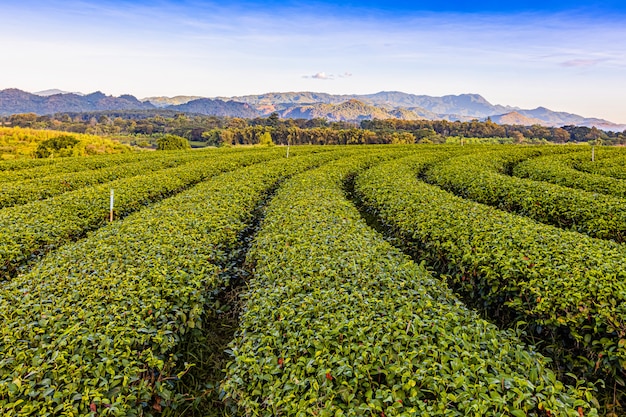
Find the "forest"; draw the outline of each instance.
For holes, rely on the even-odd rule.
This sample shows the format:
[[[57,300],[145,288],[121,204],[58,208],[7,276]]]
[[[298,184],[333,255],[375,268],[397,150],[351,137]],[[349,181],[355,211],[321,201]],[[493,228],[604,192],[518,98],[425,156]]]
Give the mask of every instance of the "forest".
[[[484,139],[489,143],[573,143],[590,142],[608,145],[626,145],[626,132],[613,132],[592,128],[572,125],[559,127],[508,125],[497,124],[488,119],[484,121],[475,120],[467,122],[439,120],[426,120],[410,121],[395,119],[377,120],[364,120],[360,122],[330,122],[324,118],[306,119],[282,119],[275,113],[265,118],[246,119],[234,117],[220,117],[182,113],[169,110],[137,110],[76,113],[65,113],[46,116],[39,116],[33,113],[17,114],[0,118],[0,125],[41,129],[106,136],[131,145],[148,148],[155,148],[159,138],[169,134],[186,138],[193,147],[256,144],[264,133],[269,132],[274,144],[373,144],[442,143],[458,142],[462,138]]]

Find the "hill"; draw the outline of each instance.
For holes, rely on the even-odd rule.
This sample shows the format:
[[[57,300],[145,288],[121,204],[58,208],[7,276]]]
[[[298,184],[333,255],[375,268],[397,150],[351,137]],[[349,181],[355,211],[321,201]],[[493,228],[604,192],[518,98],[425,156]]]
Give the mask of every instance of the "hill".
[[[193,100],[181,105],[167,106],[166,109],[199,114],[218,116],[227,116],[245,118],[253,118],[258,117],[262,114],[248,104],[234,101],[213,100],[213,99],[204,98],[202,99]]]
[[[603,130],[622,131],[626,128],[626,126],[610,122],[609,121],[597,118],[589,118],[574,114],[565,112],[556,112],[544,107],[540,107],[530,110],[519,110],[519,113],[526,116],[542,120],[549,126],[575,125],[577,126],[596,127]]]
[[[97,136],[82,134],[14,127],[0,127],[0,160],[35,157],[35,153],[42,143],[47,142],[48,154],[56,157],[63,156],[84,156],[128,152],[132,150],[129,146],[121,144],[115,141]],[[58,145],[65,141],[63,147]]]
[[[490,117],[493,122],[498,124],[517,125],[527,126],[538,125],[546,126],[549,125],[546,121],[541,119],[529,117],[524,115],[517,111],[495,116]]]
[[[178,105],[185,104],[191,101],[204,98],[200,96],[189,96],[179,95],[181,96],[168,97],[164,96],[148,97],[141,100],[143,102],[148,102],[156,107],[161,108],[174,105]]]
[[[47,96],[42,96],[26,92],[16,89],[5,89],[0,92],[0,115],[8,115],[22,113],[35,113],[39,115],[69,112],[80,112],[114,110],[137,110],[152,109],[156,107],[149,103],[143,103],[133,96],[129,95],[123,95],[119,97],[108,96],[100,92],[96,92],[86,95],[80,95],[72,93],[66,94],[55,94]]]
[[[279,113],[282,118],[302,118],[307,119],[320,118],[324,118],[331,121],[355,121],[377,119],[399,118],[407,120],[416,120],[421,118],[414,113],[407,110],[391,112],[385,109],[364,103],[355,99],[350,100],[337,104],[325,104],[321,103],[291,107]]]
[[[469,121],[473,119],[485,119],[490,116],[492,120],[500,116],[515,112],[520,115],[516,117],[520,124],[554,126],[573,125],[590,127],[595,126],[604,130],[619,131],[626,129],[626,125],[621,125],[602,119],[585,117],[570,113],[553,111],[543,107],[530,110],[526,110],[506,105],[492,104],[479,94],[446,95],[441,97],[411,94],[397,91],[382,91],[374,94],[356,95],[336,95],[312,92],[273,92],[264,94],[230,97],[219,97],[223,100],[233,100],[251,105],[265,116],[275,111],[286,117],[294,117],[286,115],[299,115],[304,117],[324,111],[312,110],[311,106],[321,104],[340,104],[350,100],[355,100],[387,110],[391,117],[395,117],[392,110],[403,112],[407,110],[421,118],[432,120]],[[368,117],[364,113],[354,120],[358,120]],[[529,118],[523,120],[522,116]]]
[[[356,100],[374,106],[386,108],[404,108],[413,111],[425,113],[434,118],[443,118],[447,115],[453,115],[468,116],[476,118],[485,117],[514,110],[514,108],[507,106],[493,105],[481,96],[477,94],[450,95],[439,97],[423,95],[417,95],[394,91],[387,92],[383,91],[374,94],[360,95],[334,95],[323,93],[305,92],[271,93],[259,95],[240,96],[229,98],[236,101],[247,103],[258,107],[265,106],[275,106],[283,104],[300,105],[324,103],[325,104],[339,104],[351,100]]]
[[[46,97],[58,94],[75,94],[81,96],[85,95],[84,94],[76,92],[70,92],[57,89],[49,89],[44,91],[34,92],[33,94]]]
[[[508,106],[494,105],[488,102],[485,98],[478,94],[447,95],[440,97],[436,97],[424,95],[416,95],[399,92],[379,92],[379,93],[363,96],[364,99],[369,100],[375,104],[387,104],[398,107],[419,107],[439,115],[444,115],[455,114],[463,116],[478,117],[484,117],[513,110],[514,108]]]
[[[496,122],[509,119],[520,124],[536,124],[559,127],[569,125],[592,127],[613,131],[624,131],[626,127],[606,120],[586,117],[570,113],[554,111],[543,107],[528,110],[506,105],[492,104],[479,94],[444,95],[440,97],[412,94],[396,91],[384,91],[366,95],[346,94],[338,95],[314,92],[272,92],[263,94],[229,97],[201,98],[197,96],[149,97],[141,101],[133,96],[125,95],[118,97],[107,96],[100,92],[85,95],[49,90],[34,94],[15,89],[0,90],[0,116],[21,113],[52,114],[57,113],[80,112],[166,109],[173,111],[210,115],[248,118],[263,117],[275,112],[282,117],[297,118],[325,118],[331,121],[356,121],[372,118],[396,118],[410,120],[418,119],[459,121],[484,120],[489,117]]]

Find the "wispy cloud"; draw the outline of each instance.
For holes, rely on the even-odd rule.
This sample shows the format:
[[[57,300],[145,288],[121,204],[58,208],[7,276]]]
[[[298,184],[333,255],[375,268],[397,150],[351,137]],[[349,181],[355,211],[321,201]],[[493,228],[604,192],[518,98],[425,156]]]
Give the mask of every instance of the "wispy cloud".
[[[352,73],[348,72],[345,72],[341,74],[336,75],[331,73],[322,72],[318,72],[318,73],[311,75],[303,75],[302,78],[310,79],[325,80],[333,80],[337,78],[347,78],[352,77]]]
[[[608,60],[604,59],[571,59],[573,60],[568,60],[561,63],[560,65],[564,67],[575,67],[579,68],[592,67]]]
[[[0,88],[19,87],[36,91],[56,87],[71,91],[91,91],[99,89],[112,94],[129,92],[142,96],[187,94],[191,95],[226,96],[275,91],[307,90],[313,83],[332,93],[368,93],[385,89],[432,95],[457,94],[475,90],[491,101],[518,106],[545,106],[582,114],[595,113],[606,118],[624,120],[620,99],[626,94],[623,71],[626,66],[626,29],[621,18],[570,11],[548,14],[529,12],[512,14],[441,12],[382,12],[365,8],[356,13],[324,3],[295,0],[260,2],[224,2],[193,0],[101,0],[23,0],[2,6],[4,20],[0,28],[0,49],[11,64],[3,66]],[[55,63],[42,72],[41,62]]]

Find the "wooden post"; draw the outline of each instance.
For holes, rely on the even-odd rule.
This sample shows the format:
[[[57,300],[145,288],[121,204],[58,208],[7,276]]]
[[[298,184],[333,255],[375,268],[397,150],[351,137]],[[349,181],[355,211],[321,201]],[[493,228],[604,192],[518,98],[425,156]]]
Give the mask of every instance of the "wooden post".
[[[113,214],[114,207],[114,189],[111,189],[110,194],[110,222],[114,222],[113,221],[114,212]]]

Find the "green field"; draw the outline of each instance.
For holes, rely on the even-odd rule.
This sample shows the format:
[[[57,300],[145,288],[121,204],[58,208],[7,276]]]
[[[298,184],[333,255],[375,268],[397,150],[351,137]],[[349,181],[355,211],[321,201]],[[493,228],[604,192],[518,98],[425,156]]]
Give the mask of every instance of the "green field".
[[[241,147],[0,162],[0,416],[568,416],[618,416],[626,410],[626,150],[606,146],[596,150],[594,163],[588,146],[441,145],[291,146],[288,159],[285,147]]]

